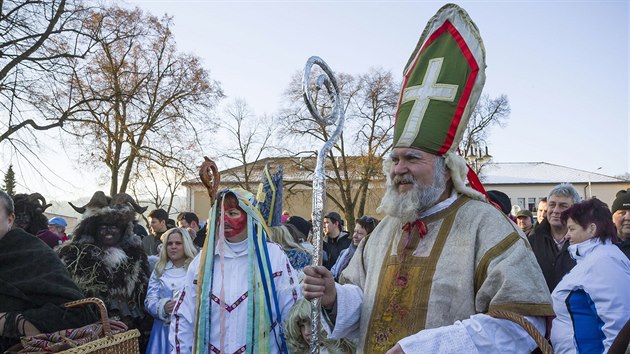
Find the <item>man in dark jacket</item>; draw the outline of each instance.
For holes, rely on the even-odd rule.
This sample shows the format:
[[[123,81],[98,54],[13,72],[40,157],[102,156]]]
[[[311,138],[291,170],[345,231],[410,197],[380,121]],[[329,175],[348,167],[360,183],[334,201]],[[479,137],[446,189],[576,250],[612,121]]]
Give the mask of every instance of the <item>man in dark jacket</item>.
[[[343,230],[343,221],[338,213],[334,212],[330,212],[324,216],[324,225],[323,230],[326,238],[323,245],[325,256],[323,261],[323,265],[330,270],[337,260],[342,251],[350,246],[352,239],[348,233]]]
[[[613,215],[613,221],[617,229],[617,234],[621,241],[622,242],[618,245],[624,254],[630,258],[630,189],[626,190],[622,190],[617,193],[611,208]]]
[[[545,278],[551,293],[563,276],[567,273],[575,266],[575,262],[570,255],[568,251],[569,243],[565,238],[567,231],[567,226],[561,221],[560,216],[562,212],[581,200],[577,190],[570,184],[564,183],[558,185],[551,190],[548,197],[548,205],[546,217],[540,225],[535,229],[534,234],[528,237],[530,244]]]
[[[0,353],[19,342],[20,336],[37,334],[41,332],[54,332],[62,329],[82,327],[97,320],[96,316],[86,308],[66,309],[62,304],[84,298],[83,294],[72,280],[64,265],[51,248],[35,237],[21,229],[13,227],[15,216],[12,198],[0,190]]]
[[[158,246],[162,244],[161,239],[162,234],[168,230],[169,216],[165,210],[160,208],[161,209],[156,209],[150,212],[148,216],[150,230],[151,232],[149,236],[142,239],[142,244],[147,256],[159,255],[159,250]]]
[[[186,229],[190,228],[194,231],[196,236],[193,240],[194,245],[199,248],[202,248],[205,241],[207,231],[205,223],[203,227],[200,227],[200,221],[198,217],[195,213],[191,212],[183,212],[178,215],[177,220],[177,227]]]
[[[517,224],[526,236],[531,236],[534,232],[533,221],[532,223],[533,218],[533,214],[528,209],[524,209],[519,211],[516,215]]]
[[[536,229],[542,222],[546,217],[547,209],[547,198],[545,198],[547,197],[541,198],[538,204],[537,209],[537,218],[535,223],[534,224],[534,229]]]

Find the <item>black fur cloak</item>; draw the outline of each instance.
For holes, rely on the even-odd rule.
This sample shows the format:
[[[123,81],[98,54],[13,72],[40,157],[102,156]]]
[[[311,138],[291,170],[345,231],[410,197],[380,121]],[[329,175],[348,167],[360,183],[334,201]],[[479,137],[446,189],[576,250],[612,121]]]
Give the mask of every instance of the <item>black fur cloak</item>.
[[[151,318],[144,310],[144,305],[150,273],[147,257],[143,249],[140,237],[133,233],[133,220],[135,216],[135,210],[130,205],[113,205],[100,208],[87,209],[82,220],[76,229],[72,241],[66,243],[59,247],[57,251],[61,259],[66,266],[73,279],[86,296],[95,296],[101,298],[106,304],[110,318],[118,319],[124,322],[131,328],[138,328],[143,332],[147,327],[150,332]],[[97,227],[102,224],[111,224],[118,225],[121,231],[121,238],[118,246],[103,249],[96,243]]]

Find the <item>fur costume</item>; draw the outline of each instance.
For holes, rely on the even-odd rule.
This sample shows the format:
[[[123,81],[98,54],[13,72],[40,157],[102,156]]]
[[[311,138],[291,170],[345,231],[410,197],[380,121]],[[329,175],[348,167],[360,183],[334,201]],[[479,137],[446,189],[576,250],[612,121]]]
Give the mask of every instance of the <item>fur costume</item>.
[[[58,249],[59,256],[66,266],[73,279],[86,296],[95,296],[101,298],[106,304],[110,318],[118,319],[126,323],[129,328],[139,328],[144,335],[144,330],[150,331],[151,323],[151,317],[144,312],[143,306],[146,295],[150,273],[147,257],[143,249],[140,237],[133,233],[133,222],[136,208],[129,203],[117,204],[108,197],[102,204],[84,206],[83,218],[77,227],[72,241],[64,244]],[[119,242],[115,247],[101,248],[96,241],[98,227],[103,224],[118,225],[122,234]],[[98,193],[104,198],[103,192],[97,192],[90,203],[94,201]]]
[[[42,213],[53,204],[47,204],[45,199],[40,193],[33,193],[31,194],[17,194],[13,196],[14,206],[14,210],[16,217],[16,225],[24,229],[28,233],[32,235],[37,235],[38,232],[42,230],[47,230],[47,225],[48,221],[47,217]],[[21,225],[24,221],[27,225]]]

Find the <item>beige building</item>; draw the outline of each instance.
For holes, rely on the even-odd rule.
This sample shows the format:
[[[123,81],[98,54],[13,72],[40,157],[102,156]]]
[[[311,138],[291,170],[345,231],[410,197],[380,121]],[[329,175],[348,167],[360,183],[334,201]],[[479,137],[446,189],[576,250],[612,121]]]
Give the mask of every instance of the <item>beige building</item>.
[[[630,181],[620,179],[602,174],[541,162],[526,162],[524,163],[494,163],[485,165],[482,170],[482,182],[487,190],[497,189],[505,193],[510,197],[512,205],[517,205],[521,209],[527,209],[534,212],[540,199],[548,196],[548,192],[556,185],[565,182],[573,184],[583,199],[595,197],[606,203],[610,206],[615,198],[615,194],[620,190],[630,188]]]
[[[611,206],[617,191],[630,188],[630,182],[613,177],[600,174],[542,162],[530,162],[528,163],[489,163],[482,167],[481,180],[487,190],[500,190],[509,196],[513,205],[517,205],[522,209],[526,208],[535,213],[539,199],[547,196],[552,187],[560,183],[567,182],[572,183],[583,198],[596,197]],[[256,192],[263,167],[267,162],[273,172],[279,164],[284,167],[284,192],[283,209],[289,211],[291,215],[298,215],[307,219],[311,219],[313,166],[316,161],[312,158],[269,158],[260,161],[255,165],[247,167],[253,171],[249,179],[251,192]],[[185,181],[187,208],[194,211],[201,219],[207,219],[211,207],[206,190],[199,179]],[[375,211],[384,192],[385,177],[379,174],[380,178],[371,179],[366,206],[365,214],[383,218]],[[221,171],[221,187],[225,188],[239,186],[243,187],[243,168],[241,166]],[[326,211],[338,211],[343,217],[343,213],[328,197]],[[351,158],[348,168],[348,174],[352,175],[352,165],[360,164],[359,157]],[[335,197],[338,191],[332,183],[328,182],[327,188]],[[326,173],[331,175],[331,168],[327,165]],[[354,178],[352,183],[357,183],[358,179]]]
[[[251,192],[256,193],[264,166],[269,163],[271,173],[275,171],[281,165],[284,173],[283,186],[283,210],[287,210],[292,215],[298,215],[311,220],[312,202],[312,186],[314,166],[316,162],[315,158],[267,158],[248,166],[248,171],[252,171],[249,182]],[[202,219],[207,219],[211,207],[208,194],[205,188],[198,178],[183,183],[186,190],[186,207],[194,212]],[[384,176],[371,179],[366,200],[365,214],[378,216],[375,211],[384,192]],[[241,187],[245,188],[244,168],[239,166],[221,171],[221,188]],[[352,183],[358,183],[358,171],[352,169],[360,164],[361,157],[348,157],[348,170]],[[325,211],[337,211],[343,216],[343,211],[336,206],[332,198],[327,198],[326,203],[327,207]],[[339,197],[338,189],[331,183],[327,181],[327,190],[335,198]],[[332,175],[332,169],[328,160],[325,170],[328,175]]]

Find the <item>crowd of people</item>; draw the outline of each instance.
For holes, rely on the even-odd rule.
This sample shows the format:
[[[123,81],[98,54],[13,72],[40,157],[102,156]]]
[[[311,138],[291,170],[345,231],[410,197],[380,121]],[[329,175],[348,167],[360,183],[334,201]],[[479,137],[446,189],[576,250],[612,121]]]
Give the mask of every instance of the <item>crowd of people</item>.
[[[620,335],[630,324],[630,189],[620,191],[610,206],[595,198],[584,200],[570,183],[558,184],[538,206],[536,221],[531,210],[513,211],[509,196],[500,191],[486,191],[456,149],[485,82],[485,50],[477,28],[463,9],[449,3],[430,20],[406,68],[390,154],[382,161],[387,187],[377,212],[385,216],[381,221],[366,214],[354,220],[355,228],[347,231],[341,213],[328,210],[323,219],[324,248],[317,250],[312,242],[312,222],[287,211],[281,214],[281,225],[269,225],[254,194],[239,188],[224,189],[215,196],[208,219],[203,221],[192,211],[180,213],[174,220],[163,208],[148,212],[148,233],[137,219],[147,210],[125,193],[109,196],[97,191],[85,206],[72,206],[82,217],[69,237],[66,220],[60,217],[45,218],[44,211],[50,206],[40,194],[10,196],[0,191],[0,351],[16,350],[21,339],[62,330],[79,328],[98,321],[92,308],[65,308],[64,303],[95,296],[104,301],[110,318],[140,332],[141,353],[307,353],[312,343],[325,353],[531,353],[539,345],[521,324],[495,316],[498,311],[511,313],[548,338],[556,353],[603,353],[628,347],[628,338]],[[309,300],[320,299],[322,315],[321,331],[313,334]],[[312,264],[315,252],[321,252],[322,265]]]
[[[149,233],[142,238],[134,232],[136,215],[146,210],[125,193],[109,197],[98,191],[86,205],[75,209],[83,215],[71,238],[51,244],[41,237],[43,231],[65,234],[66,221],[54,216],[29,235],[27,222],[18,227],[12,198],[0,191],[0,283],[0,321],[2,351],[17,343],[21,336],[79,327],[97,321],[90,309],[65,309],[62,304],[92,295],[105,301],[110,317],[140,330],[143,353],[180,353],[203,352],[203,348],[223,352],[245,351],[306,353],[311,340],[309,299],[321,297],[325,316],[320,335],[322,353],[381,352],[424,352],[428,346],[431,352],[529,352],[537,346],[518,326],[486,315],[493,306],[520,313],[545,334],[548,319],[553,318],[548,337],[557,352],[606,353],[630,317],[630,254],[630,189],[619,191],[610,208],[596,197],[583,201],[572,185],[564,183],[552,188],[538,209],[547,208],[538,220],[519,221],[534,214],[518,211],[515,224],[497,205],[475,199],[454,188],[452,171],[440,159],[413,148],[395,148],[385,166],[389,170],[387,190],[379,209],[388,216],[381,222],[369,215],[356,219],[352,238],[344,228],[344,221],[336,211],[324,215],[324,258],[329,266],[312,266],[311,223],[300,216],[289,216],[281,226],[266,226],[256,211],[254,195],[244,190],[224,190],[211,211],[215,217],[201,226],[194,212],[180,213],[175,226],[167,229],[168,215],[159,220],[160,211],[150,213]],[[144,246],[149,236],[158,254],[151,256]],[[42,210],[40,203],[33,214],[21,220],[37,220]],[[202,228],[210,231],[205,235],[197,234]]]

